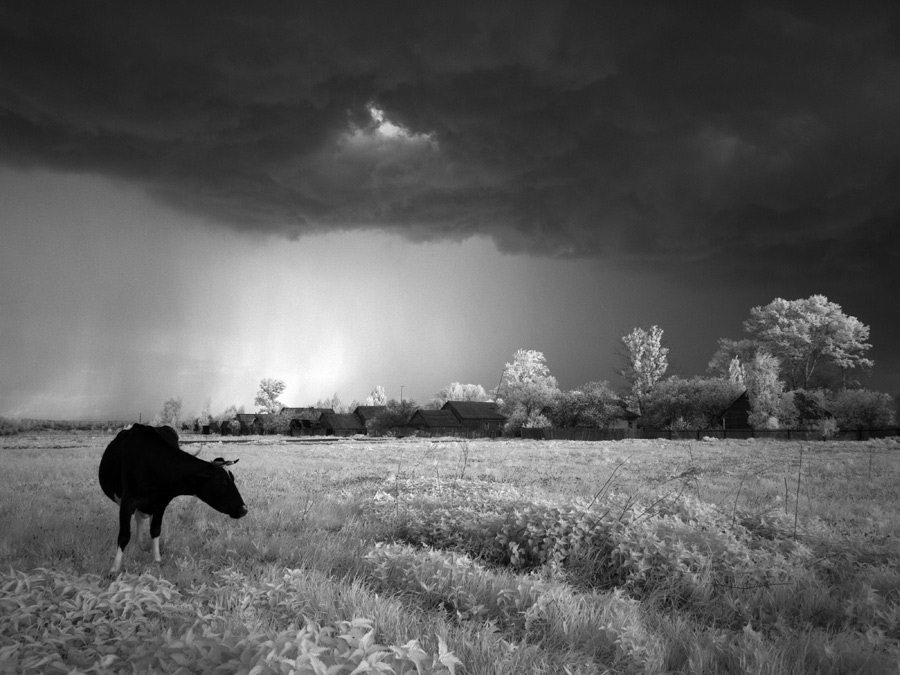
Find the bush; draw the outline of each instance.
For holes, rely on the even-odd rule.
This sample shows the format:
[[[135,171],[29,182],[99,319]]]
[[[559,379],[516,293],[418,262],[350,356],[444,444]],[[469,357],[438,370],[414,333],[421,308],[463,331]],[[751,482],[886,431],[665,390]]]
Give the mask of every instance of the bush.
[[[369,420],[367,424],[369,432],[378,435],[382,435],[390,433],[393,428],[405,426],[417,409],[417,405],[414,400],[410,399],[399,401],[395,399],[391,399],[385,406],[385,410]]]
[[[851,390],[847,389],[836,394],[827,404],[835,417],[839,428],[844,429],[889,427],[896,423],[895,404],[893,398],[888,394],[862,389]]]

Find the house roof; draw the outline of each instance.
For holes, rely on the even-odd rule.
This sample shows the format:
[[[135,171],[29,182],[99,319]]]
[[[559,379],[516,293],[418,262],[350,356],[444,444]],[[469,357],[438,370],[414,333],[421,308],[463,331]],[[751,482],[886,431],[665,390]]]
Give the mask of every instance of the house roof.
[[[414,426],[422,425],[429,427],[461,427],[460,422],[450,410],[433,410],[417,409],[410,419],[407,425]]]
[[[816,398],[808,392],[800,390],[793,392],[795,397],[795,405],[799,397],[803,403],[816,410],[826,418],[834,417],[833,412],[828,407],[824,405]]]
[[[354,414],[347,413],[341,414],[331,412],[327,412],[322,414],[319,420],[322,426],[327,429],[340,430],[347,430],[358,431],[361,433],[366,433],[366,428],[363,422]]]
[[[726,414],[730,410],[742,399],[748,399],[748,391],[745,389],[742,393],[735,398],[722,412],[721,415]]]
[[[249,413],[237,413],[236,418],[240,421],[246,423],[251,423],[257,420],[257,414]]]
[[[363,420],[369,420],[385,411],[387,406],[380,406],[376,405],[370,406],[359,405],[354,411],[355,414]]]
[[[333,413],[336,411],[332,408],[298,407],[286,407],[281,410],[281,415],[289,417],[291,419],[305,419],[315,421],[324,413]]]
[[[442,408],[442,410],[447,410],[452,412],[459,421],[489,421],[504,422],[508,419],[499,410],[496,403],[492,402],[460,401],[447,401]]]
[[[628,408],[628,403],[624,400],[620,399],[616,401],[616,404],[622,408],[622,412],[618,416],[618,418],[626,420],[634,420],[640,418],[639,414],[633,411]]]

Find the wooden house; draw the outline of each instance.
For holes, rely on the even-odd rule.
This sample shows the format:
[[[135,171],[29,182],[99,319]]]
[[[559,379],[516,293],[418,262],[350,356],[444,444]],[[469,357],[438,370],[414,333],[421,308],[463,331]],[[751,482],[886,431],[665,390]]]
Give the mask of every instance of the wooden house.
[[[262,434],[262,426],[257,414],[253,413],[238,413],[235,418],[238,422],[240,426],[240,435],[257,435]]]
[[[282,408],[281,415],[290,417],[290,436],[307,436],[324,435],[325,431],[320,422],[321,416],[326,413],[335,413],[332,408],[299,407],[301,408]]]
[[[369,422],[386,410],[386,406],[377,406],[379,405],[367,406],[361,405],[356,407],[354,413],[368,430]]]
[[[351,413],[345,414],[340,414],[332,412],[326,412],[321,415],[319,419],[319,423],[324,430],[325,435],[332,436],[351,436],[360,434],[365,436],[366,432],[366,426],[356,415]]]
[[[441,409],[451,412],[460,424],[477,435],[493,437],[501,434],[504,425],[508,418],[500,412],[496,403],[492,402],[460,401],[447,401]]]
[[[417,409],[410,418],[406,425],[408,432],[417,432],[421,431],[433,435],[435,434],[458,435],[464,428],[450,410],[435,410]]]
[[[748,394],[746,390],[735,399],[723,412],[721,416],[722,424],[722,428],[727,430],[734,429],[752,429],[751,425],[749,421],[749,417],[751,410]]]
[[[626,437],[634,437],[640,418],[639,414],[629,409],[627,404],[623,399],[616,402],[621,411],[617,411],[616,416],[608,423],[607,428],[611,429],[624,430]]]

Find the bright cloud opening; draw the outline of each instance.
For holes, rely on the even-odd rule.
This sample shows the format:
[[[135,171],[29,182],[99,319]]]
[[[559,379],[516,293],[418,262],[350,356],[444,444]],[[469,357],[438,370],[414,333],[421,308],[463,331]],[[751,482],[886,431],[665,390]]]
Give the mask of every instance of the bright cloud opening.
[[[415,133],[401,125],[396,124],[388,119],[384,111],[373,103],[367,104],[367,110],[371,118],[371,123],[363,127],[352,125],[345,138],[350,145],[357,146],[367,146],[375,143],[387,141],[415,147],[428,147],[433,150],[438,150],[438,144],[434,133]]]

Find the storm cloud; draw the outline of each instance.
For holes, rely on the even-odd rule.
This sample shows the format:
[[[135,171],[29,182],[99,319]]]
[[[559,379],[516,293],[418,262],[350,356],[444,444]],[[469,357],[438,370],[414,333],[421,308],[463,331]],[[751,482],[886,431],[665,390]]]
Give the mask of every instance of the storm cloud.
[[[99,371],[121,399],[141,389],[137,382],[197,371],[209,392],[235,377],[229,363],[247,359],[240,386],[251,386],[273,364],[248,358],[263,337],[223,319],[209,335],[194,307],[224,287],[248,304],[255,286],[269,290],[255,323],[276,312],[298,341],[320,344],[303,319],[311,303],[277,304],[284,283],[301,285],[344,264],[333,294],[320,293],[315,316],[332,321],[332,303],[352,301],[360,314],[369,311],[356,297],[363,276],[388,270],[393,301],[409,297],[409,279],[398,272],[418,249],[431,263],[414,266],[423,305],[448,283],[428,276],[441,268],[453,287],[463,277],[485,323],[514,305],[520,324],[495,334],[489,351],[476,329],[460,319],[476,305],[454,297],[453,320],[404,309],[402,316],[435,338],[417,360],[424,365],[442,348],[490,373],[519,346],[543,348],[562,365],[561,381],[569,387],[615,372],[596,364],[635,323],[670,325],[688,375],[702,372],[719,336],[740,337],[740,321],[755,304],[822,293],[870,326],[881,387],[896,392],[900,370],[900,309],[883,299],[900,285],[900,11],[895,3],[859,3],[833,9],[807,3],[453,2],[296,2],[84,3],[38,0],[2,3],[0,16],[0,188],[19,191],[0,211],[0,222],[18,231],[1,251],[4,374],[27,398],[55,388],[55,361],[39,387],[25,364],[68,351],[72,397]],[[388,345],[364,389],[390,378],[414,339],[394,316],[371,324]],[[318,346],[323,355],[346,338],[346,354],[362,353],[372,342],[346,319],[342,334]],[[237,266],[245,256],[254,260],[250,275],[283,274],[282,286],[235,278],[218,260]],[[60,330],[56,310],[81,327],[80,342]],[[160,328],[141,311],[149,306],[178,327]],[[151,352],[180,365],[162,369],[141,346],[169,345]],[[433,369],[434,390],[460,375]],[[338,376],[324,370],[315,381],[323,389]],[[345,366],[347,384],[360,364]],[[193,364],[181,361],[187,343]],[[83,210],[69,218],[70,203]]]
[[[295,237],[331,229],[391,230],[417,241],[490,235],[502,250],[555,256],[618,256],[654,264],[733,260],[749,251],[818,249],[839,238],[878,243],[879,223],[900,220],[900,46],[897,11],[892,4],[811,11],[783,3],[698,4],[688,10],[632,3],[264,3],[251,11],[239,3],[173,3],[169,6],[31,2],[4,6],[0,31],[0,148],[5,162],[127,177],[168,203],[217,223]],[[834,261],[838,267],[857,264],[852,255]],[[802,260],[794,259],[793,274],[804,274]]]

